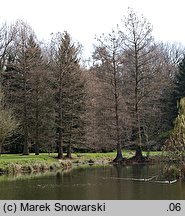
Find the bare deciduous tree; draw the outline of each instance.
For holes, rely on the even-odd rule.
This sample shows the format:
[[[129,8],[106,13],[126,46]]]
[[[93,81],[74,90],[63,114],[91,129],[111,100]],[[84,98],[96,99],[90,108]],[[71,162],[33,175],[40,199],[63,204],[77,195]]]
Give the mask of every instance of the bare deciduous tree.
[[[142,106],[143,103],[146,99],[150,92],[149,88],[151,80],[153,76],[153,72],[150,67],[151,66],[151,62],[155,56],[153,56],[154,51],[155,47],[153,44],[153,39],[151,34],[152,28],[149,22],[143,16],[139,17],[134,11],[129,9],[128,14],[123,21],[123,25],[120,31],[120,35],[123,41],[124,45],[124,55],[123,62],[126,68],[125,68],[128,73],[129,82],[130,84],[129,94],[129,98],[130,108],[132,110],[133,124],[133,128],[132,139],[135,140],[136,152],[135,159],[142,159],[142,153],[141,149],[142,143],[142,129],[141,116],[143,111]]]
[[[110,125],[110,130],[106,133],[112,134],[113,138],[116,142],[116,146],[117,152],[116,159],[115,157],[114,162],[122,162],[123,160],[121,144],[122,143],[122,137],[123,131],[127,121],[129,115],[128,114],[126,104],[122,92],[122,86],[121,79],[123,71],[121,68],[122,62],[122,44],[123,42],[121,37],[113,29],[112,33],[107,36],[103,36],[98,39],[100,46],[96,48],[94,58],[98,64],[96,66],[97,76],[102,83],[102,87],[104,88],[104,94],[102,97],[104,102],[103,105],[105,105],[104,110],[108,118],[105,124],[106,126]]]

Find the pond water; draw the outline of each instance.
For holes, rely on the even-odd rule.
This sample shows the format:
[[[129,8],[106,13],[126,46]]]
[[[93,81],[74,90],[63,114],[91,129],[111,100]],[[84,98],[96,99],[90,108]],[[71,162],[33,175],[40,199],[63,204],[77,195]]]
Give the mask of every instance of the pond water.
[[[178,181],[172,184],[166,184],[163,182],[157,182],[154,176],[158,175],[160,171],[160,167],[155,165],[144,165],[122,166],[92,166],[76,167],[71,170],[66,172],[48,173],[39,175],[23,176],[16,177],[6,176],[0,176],[0,199],[3,200],[7,199],[14,200],[165,200],[176,199],[180,200],[185,199],[185,181]],[[148,178],[153,176],[153,180],[149,181],[142,181],[143,178]]]

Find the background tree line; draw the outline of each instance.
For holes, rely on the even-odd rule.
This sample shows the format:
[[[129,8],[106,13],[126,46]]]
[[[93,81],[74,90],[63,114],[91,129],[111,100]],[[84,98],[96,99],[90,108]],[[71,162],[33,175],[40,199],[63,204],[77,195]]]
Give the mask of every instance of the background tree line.
[[[80,44],[73,42],[68,32],[53,34],[49,44],[40,43],[31,27],[23,21],[18,21],[10,26],[2,23],[0,27],[0,92],[4,95],[3,104],[0,109],[6,111],[12,110],[9,115],[16,126],[11,128],[9,135],[0,144],[2,152],[10,152],[28,154],[33,151],[38,155],[40,151],[45,152],[57,151],[59,159],[63,157],[64,149],[67,153],[67,157],[71,157],[72,149],[84,149],[94,151],[108,151],[117,149],[117,155],[114,161],[122,161],[124,158],[122,154],[122,148],[134,148],[136,152],[134,159],[142,159],[142,150],[160,149],[167,137],[177,113],[176,102],[184,96],[185,91],[179,90],[181,94],[177,95],[177,86],[185,86],[181,83],[185,76],[180,71],[184,66],[184,47],[174,44],[167,44],[156,42],[152,35],[152,27],[146,18],[129,9],[128,13],[117,27],[109,34],[96,37],[97,41],[91,59],[92,65],[87,68],[81,64],[81,56],[82,48]],[[5,127],[1,119],[0,126],[0,131]],[[2,136],[0,132],[0,140]]]

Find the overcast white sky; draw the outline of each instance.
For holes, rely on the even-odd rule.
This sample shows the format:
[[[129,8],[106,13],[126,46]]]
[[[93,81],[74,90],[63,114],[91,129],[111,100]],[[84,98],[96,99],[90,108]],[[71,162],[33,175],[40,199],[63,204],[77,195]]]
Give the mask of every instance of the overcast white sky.
[[[49,38],[51,33],[62,32],[66,30],[70,33],[73,39],[79,41],[84,47],[85,55],[88,56],[92,50],[92,45],[94,42],[94,36],[109,32],[118,24],[120,23],[123,16],[127,11],[128,7],[132,8],[137,12],[144,15],[149,20],[153,26],[154,31],[153,32],[154,37],[158,40],[174,42],[181,42],[185,47],[185,30],[184,25],[185,19],[184,0],[0,0],[0,6],[1,10],[0,15],[0,22],[4,21],[13,22],[18,19],[22,19],[28,22],[34,30],[40,40]]]

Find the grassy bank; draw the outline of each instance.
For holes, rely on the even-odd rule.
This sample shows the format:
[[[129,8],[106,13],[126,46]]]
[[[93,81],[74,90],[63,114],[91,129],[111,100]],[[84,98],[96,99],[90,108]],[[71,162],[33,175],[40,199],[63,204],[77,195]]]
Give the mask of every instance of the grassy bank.
[[[15,154],[5,154],[1,155],[0,160],[0,173],[13,173],[30,172],[28,173],[34,172],[53,171],[51,170],[64,169],[69,167],[73,164],[85,164],[89,163],[100,164],[106,164],[110,162],[115,158],[116,154],[116,152],[113,152],[109,153],[76,153],[72,154],[72,159],[70,160],[67,159],[61,160],[56,159],[57,154],[44,154],[44,153],[37,156],[33,154],[26,156]],[[123,151],[123,156],[127,158],[134,156],[134,151]],[[150,154],[151,158],[158,157],[162,154],[159,152],[151,152]],[[142,153],[145,155],[148,153],[144,152]]]
[[[116,155],[116,152],[112,152],[108,153],[72,153],[72,159],[67,159],[59,160],[56,158],[58,154],[41,154],[37,156],[33,154],[26,156],[15,154],[3,154],[0,158],[0,174],[21,174],[25,173],[29,174],[30,173],[39,174],[48,171],[53,171],[62,170],[62,173],[65,169],[67,171],[72,167],[76,165],[80,166],[85,165],[94,164],[98,166],[101,165],[107,165],[112,162]],[[183,164],[179,165],[175,164],[175,163],[171,165],[167,163],[164,167],[163,173],[166,178],[173,179],[179,179],[177,178],[185,179],[185,165]],[[165,162],[165,157],[161,157],[163,152],[150,152],[150,158],[152,163]],[[135,152],[133,151],[123,151],[123,157],[130,158],[134,156]],[[143,152],[143,156],[147,156],[147,152]]]
[[[65,161],[60,161],[55,158],[56,155],[41,154],[37,156],[33,154],[31,154],[28,156],[19,155],[15,154],[5,154],[7,155],[2,155],[0,158],[0,172],[1,174],[8,173],[6,174],[13,173],[23,173],[28,172],[26,173],[38,172],[51,171],[59,169],[63,169],[71,166],[71,162],[67,160]]]
[[[73,159],[73,163],[86,163],[90,162],[95,163],[105,163],[110,162],[115,158],[116,154],[116,152],[112,152],[108,153],[84,153],[74,154],[72,155]],[[151,159],[159,159],[162,153],[157,151],[153,152],[149,152],[151,153],[149,155]],[[134,156],[135,155],[135,151],[131,151],[127,150],[128,151],[123,151],[123,157],[128,158],[130,158]],[[147,152],[143,152],[143,156],[146,156],[147,154]]]

